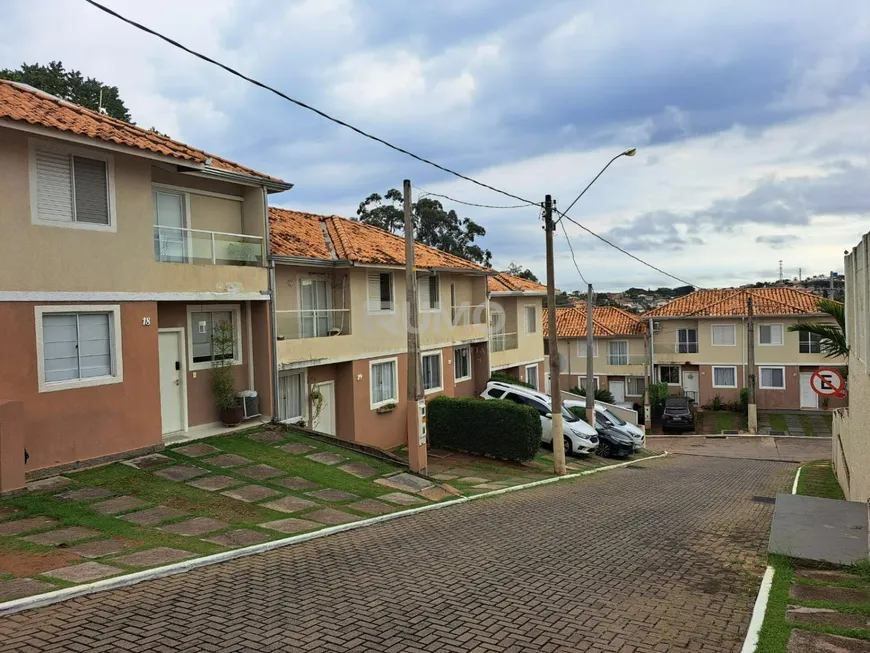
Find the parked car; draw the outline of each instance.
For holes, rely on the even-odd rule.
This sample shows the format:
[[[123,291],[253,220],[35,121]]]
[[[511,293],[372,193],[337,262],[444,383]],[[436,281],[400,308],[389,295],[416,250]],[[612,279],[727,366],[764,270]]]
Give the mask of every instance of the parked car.
[[[544,443],[552,444],[552,406],[550,396],[521,386],[491,380],[480,396],[484,399],[497,399],[506,400],[533,407],[540,415],[542,426],[542,439]],[[575,416],[563,406],[562,408],[565,454],[569,455],[573,453],[586,454],[592,453],[600,443],[596,429]]]
[[[672,397],[667,397],[664,401],[664,406],[662,418],[662,428],[664,432],[679,431],[691,431],[695,429],[695,410],[694,403],[689,397],[681,396],[676,396]]]
[[[621,431],[631,438],[635,450],[642,448],[645,442],[644,431],[639,427],[623,420],[611,411],[603,404],[599,402],[595,402],[596,421],[600,421],[606,426]],[[565,400],[564,404],[568,409],[578,407],[585,410],[585,401],[575,400]]]
[[[635,448],[633,440],[624,432],[608,426],[600,419],[596,419],[596,430],[598,434],[599,440],[596,450],[597,455],[604,458],[623,458],[632,454]]]

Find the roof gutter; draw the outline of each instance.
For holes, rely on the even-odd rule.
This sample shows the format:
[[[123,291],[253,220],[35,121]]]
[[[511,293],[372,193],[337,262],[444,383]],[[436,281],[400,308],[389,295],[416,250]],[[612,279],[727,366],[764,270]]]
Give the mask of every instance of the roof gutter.
[[[269,259],[278,264],[303,266],[312,267],[349,267],[353,265],[352,262],[344,259],[338,260],[329,260],[325,259],[295,256],[270,255]]]
[[[542,297],[546,296],[546,291],[490,291],[491,296],[508,297],[516,296],[519,297]]]
[[[271,193],[289,190],[294,187],[292,183],[260,177],[252,175],[224,170],[213,166],[206,165],[203,169],[194,173],[185,173],[188,174],[194,174],[203,175],[241,184],[248,185],[263,186]]]

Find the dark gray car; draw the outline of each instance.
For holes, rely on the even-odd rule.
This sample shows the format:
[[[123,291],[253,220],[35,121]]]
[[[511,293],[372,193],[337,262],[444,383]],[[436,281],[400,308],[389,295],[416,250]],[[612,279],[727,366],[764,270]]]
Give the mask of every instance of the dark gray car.
[[[686,396],[677,396],[675,397],[669,397],[664,400],[664,409],[662,417],[662,428],[664,432],[679,431],[691,431],[695,430],[695,413],[694,402]]]

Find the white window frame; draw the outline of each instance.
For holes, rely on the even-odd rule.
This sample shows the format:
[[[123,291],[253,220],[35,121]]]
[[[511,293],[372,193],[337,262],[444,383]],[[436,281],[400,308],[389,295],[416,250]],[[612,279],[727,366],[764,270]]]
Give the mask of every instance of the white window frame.
[[[426,274],[417,277],[418,287],[419,287],[420,281],[424,282],[428,285],[430,283],[430,279],[435,278],[436,296],[436,306],[432,308],[428,306],[419,308],[420,312],[433,313],[441,312],[441,294],[440,292],[441,282],[439,274]],[[418,289],[418,298],[420,294]],[[430,294],[430,301],[431,299],[431,292]]]
[[[523,381],[528,383],[528,370],[534,368],[535,372],[535,382],[534,384],[536,392],[538,390],[539,382],[539,372],[538,363],[533,364],[525,365],[525,369]]]
[[[593,375],[594,392],[600,390],[600,379],[599,375]],[[587,377],[584,375],[577,375],[577,387],[583,389],[583,382]]]
[[[424,394],[430,394],[444,390],[444,377],[443,352],[440,350],[434,350],[436,351],[422,352],[421,357],[421,377],[422,375],[422,360],[426,358],[436,357],[437,356],[439,360],[438,365],[440,372],[439,378],[440,380],[440,385],[436,387],[428,389],[424,388]]]
[[[784,341],[785,339],[784,335],[785,331],[783,323],[774,323],[772,324],[759,324],[758,329],[757,342],[759,346],[780,346],[784,345]],[[765,343],[761,342],[761,331],[762,327],[779,327],[780,341],[779,343]]]
[[[699,333],[697,327],[681,327],[676,330],[675,353],[683,355],[687,355],[696,354],[700,352]],[[690,344],[695,344],[695,352],[691,351],[681,352],[680,349],[681,345],[686,345],[687,349]],[[694,343],[688,340],[688,331],[695,331],[695,339]],[[680,339],[681,332],[686,332],[687,338],[686,342],[681,342]]]
[[[376,270],[367,270],[366,275],[366,307],[368,315],[394,315],[396,312],[397,301],[396,296],[396,287],[395,276],[392,270]],[[371,310],[371,301],[369,278],[369,274],[388,274],[390,278],[390,282],[392,303],[392,308],[388,310],[381,309],[377,310]],[[380,301],[380,297],[377,299]]]
[[[621,367],[626,366],[630,364],[630,344],[628,340],[609,340],[607,344],[607,362],[608,366]],[[625,343],[625,363],[613,363],[611,357],[611,351],[610,349],[611,345],[618,343]]]
[[[186,324],[187,334],[188,367],[189,371],[196,371],[212,369],[214,361],[193,362],[193,327],[192,314],[198,312],[227,311],[231,312],[235,337],[235,356],[230,364],[234,366],[242,365],[244,361],[242,346],[242,334],[241,313],[240,304],[188,304],[186,308],[187,316]],[[248,337],[252,337],[249,332]]]
[[[527,334],[534,334],[538,332],[537,327],[538,315],[537,306],[533,304],[523,304],[525,332]],[[530,325],[529,320],[529,308],[534,312],[534,323]]]
[[[190,192],[176,188],[169,188],[161,186],[152,183],[152,229],[159,228],[156,222],[158,213],[157,198],[157,193],[169,195],[176,195],[182,198],[184,221],[184,225],[182,235],[184,242],[184,259],[183,263],[188,264],[192,262],[192,256],[191,254],[193,245],[191,227],[192,222]],[[172,261],[163,261],[159,259],[154,259],[158,262],[163,263]]]
[[[641,397],[644,395],[646,388],[646,377],[625,377],[625,397]],[[644,392],[634,394],[630,392],[630,381],[640,381],[644,386]]]
[[[818,344],[818,351],[812,352],[814,351],[802,352],[801,347],[804,341],[803,337],[806,333],[809,337],[809,341],[810,349],[812,349],[812,345],[814,341],[813,337],[813,336],[817,335],[811,332],[805,331],[798,331],[798,353],[804,355],[817,355],[822,353],[821,346],[821,342],[819,337],[817,336],[815,342],[819,343]]]
[[[785,366],[767,365],[760,365],[758,368],[758,388],[766,390],[785,390],[787,385],[786,376],[786,370]],[[767,386],[763,385],[762,380],[763,380],[762,369],[777,369],[782,370],[783,385],[781,387],[777,386]]]
[[[392,357],[390,358],[378,359],[369,361],[369,377],[368,381],[369,385],[370,405],[371,410],[390,404],[398,404],[399,387],[398,380],[398,357]],[[393,362],[393,375],[394,387],[396,396],[381,402],[373,402],[372,379],[373,378],[372,369],[374,365],[384,363],[389,363]]]
[[[116,214],[114,156],[102,151],[69,144],[34,138],[30,138],[28,143],[29,155],[28,165],[31,221],[32,225],[110,232],[117,232]],[[108,198],[107,202],[108,212],[108,224],[104,225],[86,222],[46,220],[40,219],[38,213],[38,187],[36,154],[37,150],[103,161],[106,163]],[[71,188],[71,199],[75,210],[75,203]]]
[[[577,339],[577,357],[586,359],[587,343],[585,339]],[[599,354],[599,339],[593,339],[593,358],[597,358]]]
[[[736,346],[736,325],[732,324],[712,324],[711,327],[711,346],[716,347],[731,347]],[[732,344],[716,344],[714,337],[714,332],[716,328],[730,328],[732,335]]]
[[[661,376],[661,372],[663,368],[676,368],[678,371],[678,382],[674,383],[670,382],[667,382],[667,385],[675,387],[682,387],[682,369],[680,365],[658,365],[658,382],[664,382]]]
[[[737,372],[737,366],[723,365],[716,365],[711,367],[711,373],[712,377],[711,380],[713,388],[737,388],[737,379],[738,381]],[[734,376],[734,384],[724,385],[720,385],[716,384],[716,369],[729,369],[733,370]]]
[[[307,423],[309,412],[308,408],[309,402],[309,396],[305,393],[308,388],[308,372],[307,368],[300,368],[302,369],[287,370],[279,373],[279,377],[286,376],[300,375],[302,380],[302,390],[303,394],[301,403],[302,409],[302,414],[300,417],[286,418],[282,420],[282,423],[292,424],[296,424],[303,421]]]
[[[471,349],[469,345],[454,347],[453,352],[454,382],[464,382],[472,379],[473,372],[472,370],[473,366],[472,364]],[[456,371],[457,367],[456,362],[456,350],[465,349],[468,353],[468,376],[456,377]]]
[[[123,383],[123,356],[121,318],[121,308],[119,304],[103,305],[82,305],[71,304],[65,305],[34,306],[36,337],[38,384],[39,393]],[[109,313],[111,358],[113,371],[111,375],[61,381],[47,382],[45,376],[44,343],[43,315],[58,313],[72,314],[81,313]]]

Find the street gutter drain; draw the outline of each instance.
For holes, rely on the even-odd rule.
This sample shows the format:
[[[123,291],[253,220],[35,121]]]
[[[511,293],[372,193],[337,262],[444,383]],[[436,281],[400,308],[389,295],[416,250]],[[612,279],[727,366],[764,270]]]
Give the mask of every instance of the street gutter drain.
[[[706,436],[705,440],[706,439],[727,439],[726,436],[722,435],[713,435],[711,436]]]
[[[771,504],[775,504],[775,497],[753,496],[752,501],[760,503]]]

